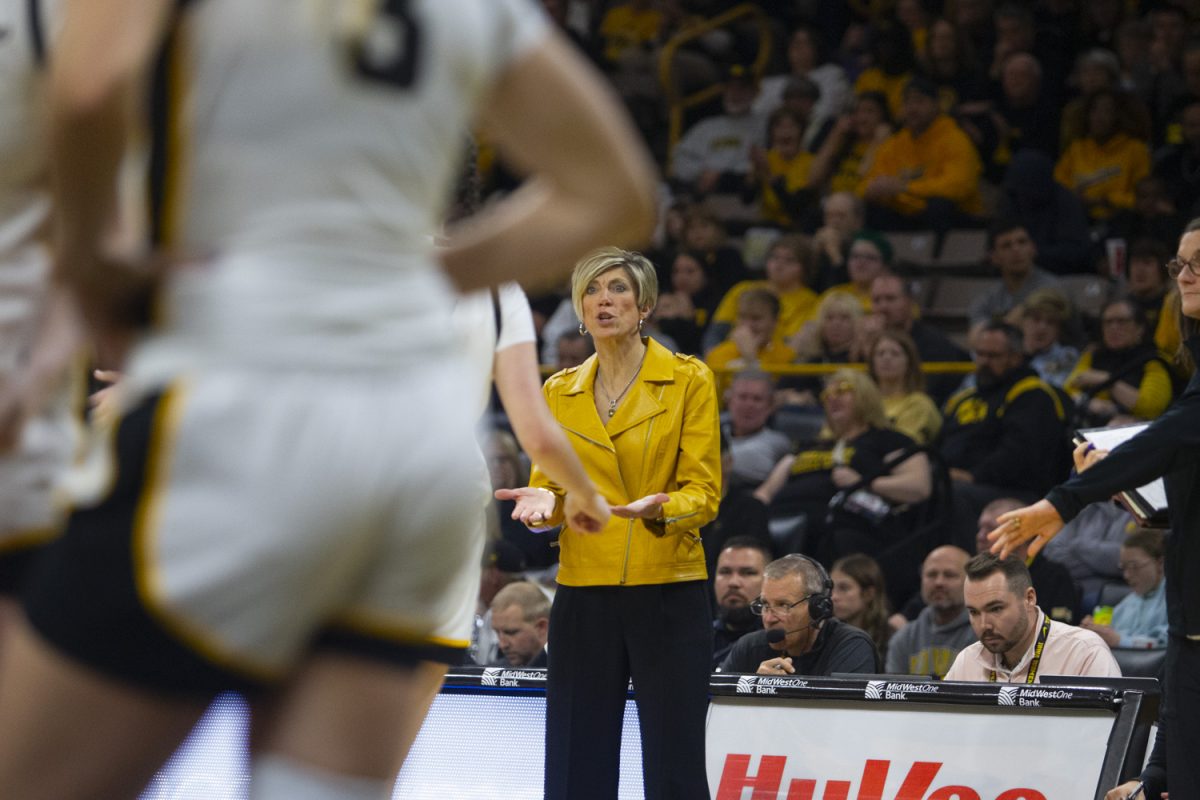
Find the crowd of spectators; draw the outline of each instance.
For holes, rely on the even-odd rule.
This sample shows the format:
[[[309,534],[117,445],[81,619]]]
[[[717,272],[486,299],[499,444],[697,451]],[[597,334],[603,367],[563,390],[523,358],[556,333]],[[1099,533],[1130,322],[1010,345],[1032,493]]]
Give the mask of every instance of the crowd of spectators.
[[[962,594],[966,565],[1002,512],[1034,500],[1069,474],[1070,433],[1076,428],[1154,419],[1171,403],[1181,384],[1170,282],[1164,268],[1183,223],[1200,211],[1200,19],[1170,3],[973,2],[763,3],[774,46],[763,71],[755,69],[757,35],[745,18],[663,51],[669,38],[738,4],[718,1],[545,2],[552,15],[611,77],[662,164],[661,222],[648,253],[663,288],[644,333],[713,367],[722,405],[722,512],[701,531],[711,578],[719,665],[739,637],[764,627],[749,605],[761,596],[763,581],[817,580],[804,563],[767,571],[771,560],[802,552],[830,571],[831,619],[866,630],[880,667],[942,677],[960,649],[975,641]],[[1130,597],[1119,623],[1155,611],[1154,550],[1123,508],[1093,508],[1028,565],[1036,610],[1015,581],[1021,621],[1080,622],[1115,647],[1159,645],[1159,630],[1133,635],[1092,614],[1114,591]],[[898,238],[928,232],[936,250],[959,229],[975,229],[984,244],[976,262],[957,265],[987,279],[956,320],[940,319],[923,303],[927,273],[896,250]],[[532,297],[546,369],[572,368],[590,353],[564,293]],[[537,568],[551,567],[553,552],[502,513],[500,528]],[[687,108],[678,142],[669,134],[669,98],[707,88],[712,101]],[[1071,288],[1077,275],[1093,277],[1104,296],[1087,306]],[[506,189],[503,167],[491,164],[491,188]]]

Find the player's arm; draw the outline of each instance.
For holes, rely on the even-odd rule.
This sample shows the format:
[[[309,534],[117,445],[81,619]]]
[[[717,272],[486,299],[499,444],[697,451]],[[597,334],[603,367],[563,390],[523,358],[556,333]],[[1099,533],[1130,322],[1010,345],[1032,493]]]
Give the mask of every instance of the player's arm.
[[[82,333],[74,304],[60,286],[52,284],[37,330],[27,366],[8,382],[0,381],[0,452],[8,451],[18,444],[25,422],[40,411],[65,379],[72,358],[81,351]]]
[[[566,273],[581,256],[598,247],[608,245],[637,246],[649,236],[654,219],[655,191],[653,164],[616,97],[599,76],[556,32],[510,65],[498,81],[484,106],[481,123],[508,163],[531,177],[518,192],[452,231],[448,248],[442,256],[446,270],[461,289],[469,290],[511,279],[529,285],[546,284]]]
[[[495,356],[494,381],[514,432],[530,459],[567,492],[565,513],[569,525],[578,530],[599,531],[609,519],[609,507],[589,477],[558,423],[552,416],[543,396],[534,342],[521,342],[497,351]]]
[[[118,294],[126,290],[129,282],[114,274],[114,268],[103,263],[101,252],[117,213],[117,177],[135,115],[144,74],[162,38],[173,4],[170,0],[66,0],[62,31],[55,48],[49,82],[50,146],[55,205],[57,268],[64,281],[79,294],[82,312],[93,324],[113,305],[120,305]]]

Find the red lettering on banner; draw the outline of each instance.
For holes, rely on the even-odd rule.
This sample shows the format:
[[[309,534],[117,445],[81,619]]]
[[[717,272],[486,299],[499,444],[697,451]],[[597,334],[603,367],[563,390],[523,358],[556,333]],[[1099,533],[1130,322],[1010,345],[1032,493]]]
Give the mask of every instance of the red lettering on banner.
[[[749,774],[752,756],[748,754],[728,754],[714,800],[742,800],[744,788],[753,789],[750,800],[779,800],[779,793],[787,760],[786,756],[761,756],[757,774]],[[941,787],[926,795],[943,766],[943,762],[916,761],[910,766],[893,800],[982,800],[978,791],[966,786],[951,785]],[[865,763],[856,800],[886,800],[884,792],[892,761],[883,759],[868,759]],[[816,800],[818,779],[794,778],[788,784],[786,800]],[[851,780],[826,780],[822,800],[850,800]],[[1028,788],[1012,788],[1001,793],[995,800],[1046,800],[1044,793]]]
[[[882,800],[883,792],[891,762],[887,760],[878,760],[868,759],[865,764],[857,800]]]
[[[941,762],[914,762],[896,796],[894,800],[922,800],[942,766]]]
[[[749,787],[754,789],[751,800],[777,800],[784,768],[787,760],[785,756],[762,756],[757,775],[752,776],[748,774],[751,756],[747,754],[728,754],[715,800],[741,800],[743,789]]]
[[[812,779],[793,779],[790,784],[788,793],[787,800],[813,800],[816,786],[816,781]]]
[[[851,784],[851,781],[829,780],[826,784],[823,800],[847,800]]]
[[[971,788],[963,786],[946,786],[939,789],[929,796],[928,800],[957,800],[980,800],[980,795]]]

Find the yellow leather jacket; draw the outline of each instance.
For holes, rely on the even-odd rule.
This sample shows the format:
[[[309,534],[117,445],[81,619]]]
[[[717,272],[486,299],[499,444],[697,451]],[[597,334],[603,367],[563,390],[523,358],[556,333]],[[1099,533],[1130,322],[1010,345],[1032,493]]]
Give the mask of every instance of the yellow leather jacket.
[[[593,391],[597,363],[595,354],[578,367],[562,371],[548,379],[543,389],[549,406],[601,494],[616,506],[659,492],[670,494],[660,521],[612,517],[603,531],[591,535],[564,527],[559,539],[561,549],[558,582],[569,586],[636,585],[706,579],[705,559],[698,530],[716,516],[720,494],[719,420],[713,373],[700,359],[672,353],[653,340],[647,340],[647,353],[638,376],[606,427],[597,413]],[[552,490],[559,498],[551,525],[563,524],[563,491],[534,465],[529,485]]]

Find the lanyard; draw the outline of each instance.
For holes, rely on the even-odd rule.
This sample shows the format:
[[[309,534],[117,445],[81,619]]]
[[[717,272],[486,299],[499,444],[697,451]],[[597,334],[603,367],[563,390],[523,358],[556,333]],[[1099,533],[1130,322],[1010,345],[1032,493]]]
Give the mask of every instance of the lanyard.
[[[1051,620],[1048,615],[1044,615],[1044,622],[1034,646],[1034,651],[1025,682],[1027,684],[1033,684],[1035,681],[1040,662],[1048,635],[1050,627]],[[991,670],[988,678],[990,682],[996,682],[998,676],[996,670]]]

